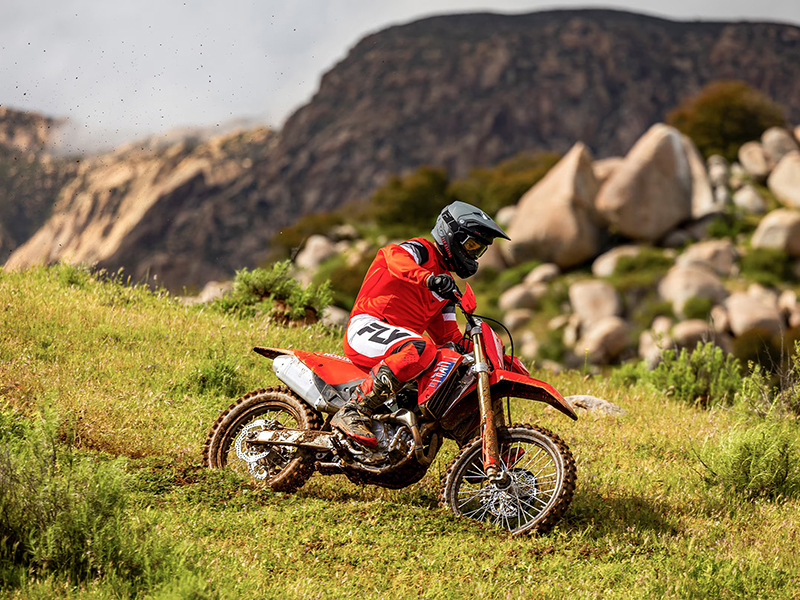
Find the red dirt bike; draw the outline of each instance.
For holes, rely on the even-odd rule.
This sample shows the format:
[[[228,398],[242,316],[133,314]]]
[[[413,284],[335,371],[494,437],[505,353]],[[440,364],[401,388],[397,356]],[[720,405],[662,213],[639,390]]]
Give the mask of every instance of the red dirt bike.
[[[315,471],[325,475],[343,474],[353,482],[396,489],[408,486],[423,478],[446,437],[454,440],[461,448],[444,475],[440,502],[458,515],[499,526],[514,534],[548,531],[561,519],[572,499],[576,481],[576,466],[568,446],[558,436],[542,427],[526,424],[506,425],[502,400],[505,396],[542,401],[575,420],[577,416],[561,395],[550,385],[532,378],[519,359],[504,355],[500,338],[474,312],[477,303],[469,285],[457,303],[467,319],[466,333],[474,344],[471,353],[461,353],[455,344],[439,348],[435,362],[417,381],[400,391],[373,415],[373,429],[379,444],[370,449],[330,427],[330,420],[368,373],[341,355],[259,347],[253,350],[272,360],[276,376],[287,385],[251,391],[224,410],[210,430],[202,452],[208,468],[229,468],[268,484],[273,490],[287,492],[298,490]]]

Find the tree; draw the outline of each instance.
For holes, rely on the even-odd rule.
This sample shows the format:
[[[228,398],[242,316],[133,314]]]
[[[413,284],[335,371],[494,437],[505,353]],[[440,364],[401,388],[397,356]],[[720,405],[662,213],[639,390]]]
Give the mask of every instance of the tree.
[[[449,181],[448,175],[444,169],[424,166],[411,173],[402,177],[392,176],[387,183],[374,193],[370,202],[375,220],[387,233],[399,235],[409,233],[414,233],[420,230],[430,229],[441,210],[452,201],[447,192]]]
[[[746,142],[758,139],[765,130],[773,126],[785,126],[784,108],[742,81],[731,80],[713,82],[704,87],[697,95],[686,99],[668,114],[667,122],[691,138],[705,158],[713,154],[720,154],[730,161],[736,160],[739,148]]]

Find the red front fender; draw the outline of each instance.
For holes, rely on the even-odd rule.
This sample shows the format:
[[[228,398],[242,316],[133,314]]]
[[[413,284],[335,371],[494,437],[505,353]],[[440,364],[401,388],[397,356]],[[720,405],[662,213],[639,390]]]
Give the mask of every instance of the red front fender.
[[[560,393],[550,385],[542,381],[523,375],[500,369],[497,369],[490,374],[490,385],[492,397],[503,397],[507,396],[530,399],[546,403],[574,420],[578,418],[576,414]]]

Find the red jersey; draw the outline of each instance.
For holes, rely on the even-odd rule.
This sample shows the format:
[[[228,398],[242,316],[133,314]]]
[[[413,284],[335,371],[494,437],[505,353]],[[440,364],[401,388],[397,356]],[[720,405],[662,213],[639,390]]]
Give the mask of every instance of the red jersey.
[[[427,332],[436,344],[440,345],[451,341],[458,342],[462,336],[457,324],[454,304],[429,290],[426,284],[427,278],[432,275],[449,274],[434,243],[422,238],[414,238],[400,244],[391,244],[379,250],[366,275],[351,312],[351,318],[360,314],[372,315],[388,324],[406,328],[422,334]]]

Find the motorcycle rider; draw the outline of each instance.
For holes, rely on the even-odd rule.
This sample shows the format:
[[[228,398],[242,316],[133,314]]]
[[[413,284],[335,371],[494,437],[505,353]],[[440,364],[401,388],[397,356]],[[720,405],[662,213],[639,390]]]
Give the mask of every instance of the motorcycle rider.
[[[424,372],[435,360],[437,345],[460,341],[462,335],[457,324],[454,303],[457,287],[451,272],[463,279],[476,274],[480,257],[497,237],[509,239],[503,230],[482,210],[465,202],[456,201],[445,207],[438,216],[431,232],[434,242],[420,237],[381,248],[368,270],[356,299],[345,335],[344,352],[354,364],[370,370],[370,374],[353,392],[350,398],[334,416],[331,425],[366,446],[373,447],[378,441],[371,429],[373,412],[393,395]]]

